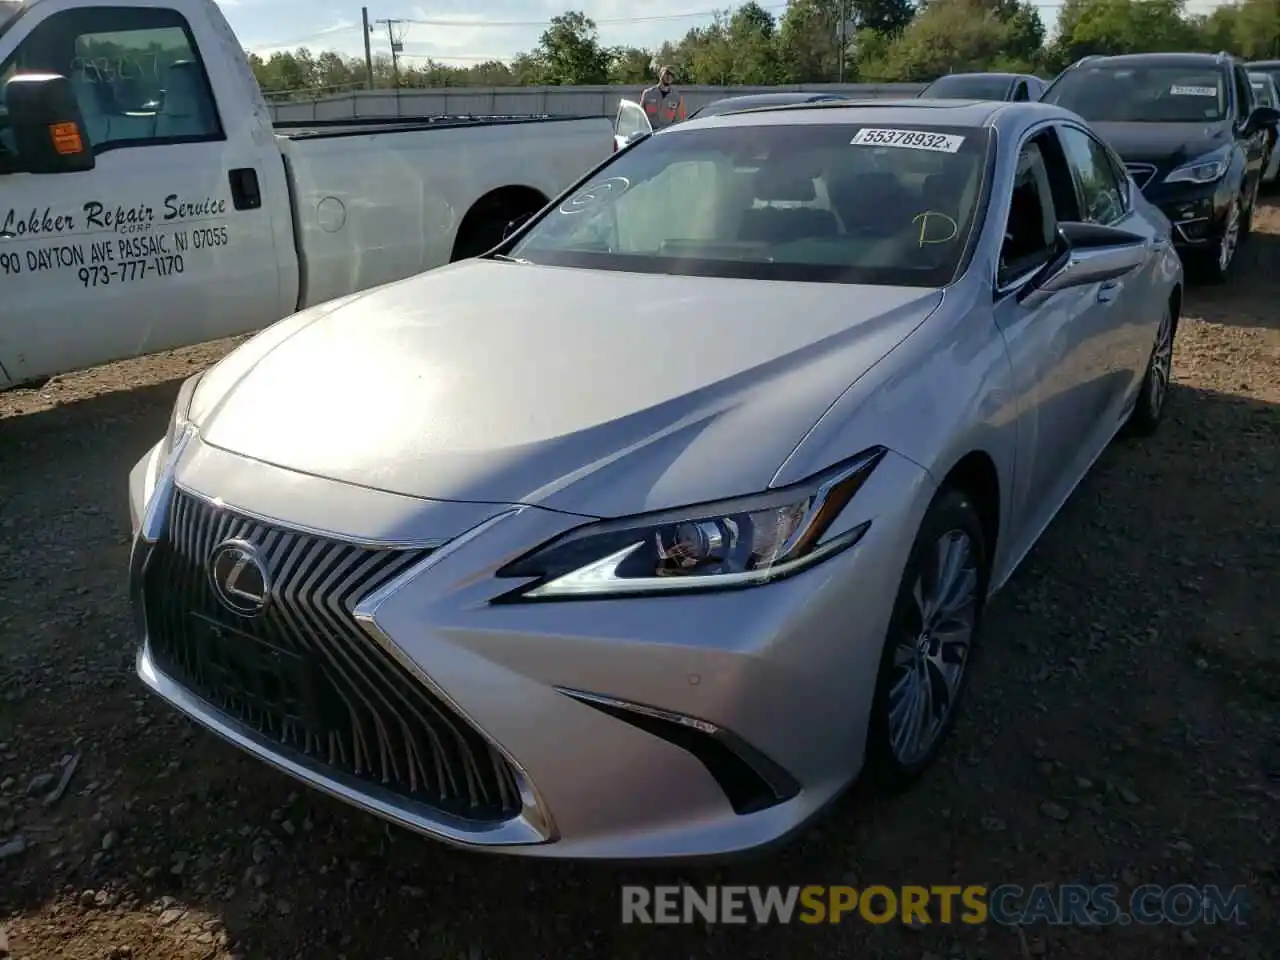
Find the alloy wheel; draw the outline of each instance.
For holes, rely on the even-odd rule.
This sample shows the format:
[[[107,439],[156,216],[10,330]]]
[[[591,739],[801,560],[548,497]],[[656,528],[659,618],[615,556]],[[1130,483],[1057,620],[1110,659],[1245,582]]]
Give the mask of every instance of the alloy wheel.
[[[1225,274],[1230,266],[1238,245],[1239,239],[1241,218],[1239,200],[1237,199],[1232,201],[1227,217],[1227,222],[1219,245],[1218,258],[1218,266],[1221,273]]]
[[[1161,322],[1151,362],[1151,373],[1149,387],[1149,402],[1150,410],[1153,415],[1158,415],[1166,399],[1172,371],[1173,337],[1173,324],[1171,314],[1166,310]]]
[[[973,542],[963,530],[951,530],[938,539],[924,554],[913,590],[912,621],[895,644],[888,696],[890,746],[896,760],[905,766],[917,763],[931,752],[953,710],[967,664],[979,607],[979,572]]]

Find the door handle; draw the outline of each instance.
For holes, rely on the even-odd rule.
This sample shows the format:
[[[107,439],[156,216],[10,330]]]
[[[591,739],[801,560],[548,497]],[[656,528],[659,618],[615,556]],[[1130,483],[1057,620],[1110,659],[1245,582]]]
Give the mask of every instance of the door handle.
[[[255,168],[238,168],[229,171],[229,181],[233,205],[236,210],[250,210],[259,209],[262,205],[262,199],[257,174]]]
[[[1109,303],[1115,300],[1121,288],[1121,281],[1110,281],[1100,284],[1097,294],[1097,301],[1100,303]]]

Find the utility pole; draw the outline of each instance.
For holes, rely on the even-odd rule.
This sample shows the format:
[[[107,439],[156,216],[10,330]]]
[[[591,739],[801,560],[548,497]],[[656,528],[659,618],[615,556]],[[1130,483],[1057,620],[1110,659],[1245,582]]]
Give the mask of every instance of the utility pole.
[[[366,85],[369,90],[374,90],[374,80],[371,47],[371,27],[367,7],[362,7],[362,16],[366,73]]]
[[[404,21],[397,19],[380,19],[375,22],[380,25],[385,24],[391,49],[394,88],[399,89],[398,57],[403,48],[402,41],[396,38],[394,30],[396,26]]]

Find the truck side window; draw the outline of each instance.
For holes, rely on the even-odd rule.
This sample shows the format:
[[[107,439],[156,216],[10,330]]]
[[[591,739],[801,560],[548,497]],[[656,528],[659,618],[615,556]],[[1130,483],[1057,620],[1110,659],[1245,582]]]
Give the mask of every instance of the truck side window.
[[[75,93],[95,152],[124,147],[225,139],[206,71],[188,24],[178,12],[158,7],[84,7],[55,13],[35,28],[0,69],[0,77],[19,72],[49,72],[67,76]]]

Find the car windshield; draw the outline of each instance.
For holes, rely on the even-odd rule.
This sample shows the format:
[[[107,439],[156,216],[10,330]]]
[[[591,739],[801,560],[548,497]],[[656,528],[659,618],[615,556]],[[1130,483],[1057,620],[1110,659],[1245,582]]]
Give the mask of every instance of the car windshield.
[[[1004,100],[1008,93],[1012,82],[1009,77],[996,77],[976,75],[954,75],[940,78],[928,86],[920,95],[924,98],[998,100]]]
[[[1250,73],[1250,79],[1257,103],[1262,106],[1276,106],[1271,95],[1271,86],[1267,81],[1267,75],[1258,73]]]
[[[699,129],[675,128],[625,151],[530,228],[508,255],[535,263],[608,270],[774,280],[939,286],[951,281],[962,262],[986,179],[989,132],[982,128],[924,127],[886,122],[880,125],[771,123]]]
[[[1197,123],[1223,120],[1227,106],[1227,96],[1222,73],[1213,69],[1198,70],[1174,66],[1103,66],[1074,69],[1063,75],[1042,98],[1044,102],[1056,104],[1072,111],[1091,122],[1110,122]]]

